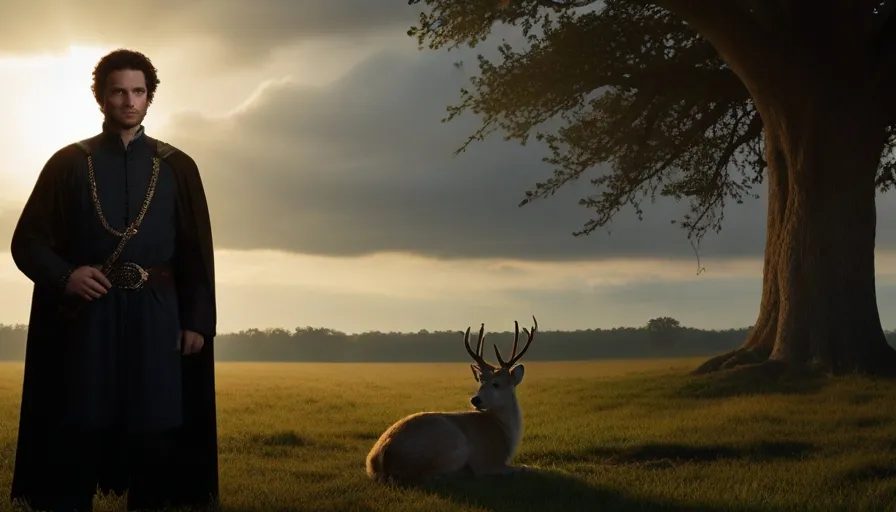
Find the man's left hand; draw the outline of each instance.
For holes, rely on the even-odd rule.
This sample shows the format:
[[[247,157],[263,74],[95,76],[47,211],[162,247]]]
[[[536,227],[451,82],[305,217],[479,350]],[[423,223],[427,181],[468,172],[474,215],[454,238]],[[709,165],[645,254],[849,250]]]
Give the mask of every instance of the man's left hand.
[[[182,330],[180,336],[179,345],[181,348],[184,355],[196,354],[201,350],[204,344],[204,339],[202,335],[193,331],[187,330]]]

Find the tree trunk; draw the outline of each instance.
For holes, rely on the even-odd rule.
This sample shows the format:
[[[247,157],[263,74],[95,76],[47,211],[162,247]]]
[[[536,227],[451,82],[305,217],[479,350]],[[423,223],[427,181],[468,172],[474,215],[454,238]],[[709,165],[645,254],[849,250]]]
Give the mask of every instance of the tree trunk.
[[[896,351],[887,344],[879,317],[875,286],[875,254],[876,214],[874,181],[886,138],[885,123],[870,87],[859,90],[832,85],[819,93],[817,85],[831,80],[806,80],[792,87],[792,94],[784,92],[755,103],[764,122],[768,169],[768,217],[761,306],[755,326],[740,349],[711,359],[696,369],[696,374],[748,365],[765,367],[808,367],[835,374],[854,373],[896,376]]]

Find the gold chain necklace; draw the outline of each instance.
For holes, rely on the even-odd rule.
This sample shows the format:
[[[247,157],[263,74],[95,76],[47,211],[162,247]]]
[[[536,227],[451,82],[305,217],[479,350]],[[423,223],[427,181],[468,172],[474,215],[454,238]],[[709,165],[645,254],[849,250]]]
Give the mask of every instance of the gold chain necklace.
[[[92,158],[89,154],[87,158],[88,168],[88,176],[91,189],[91,195],[93,204],[96,212],[104,228],[110,233],[122,239],[115,251],[108,261],[111,262],[103,267],[107,267],[118,258],[125,242],[136,234],[153,197],[159,175],[160,161],[158,157],[153,157],[153,166],[151,180],[144,200],[140,211],[137,217],[130,225],[126,227],[124,232],[120,232],[111,227],[104,215],[99,201]]]

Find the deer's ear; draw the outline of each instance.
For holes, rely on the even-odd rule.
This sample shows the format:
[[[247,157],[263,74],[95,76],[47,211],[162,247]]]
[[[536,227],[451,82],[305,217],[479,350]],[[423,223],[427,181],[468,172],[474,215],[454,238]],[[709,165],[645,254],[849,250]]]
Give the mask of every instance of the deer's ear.
[[[478,382],[480,382],[479,373],[478,375],[476,367],[472,364],[470,366],[475,380]]]
[[[510,373],[511,375],[511,383],[515,386],[519,385],[523,378],[525,371],[524,364],[519,364],[514,366]]]

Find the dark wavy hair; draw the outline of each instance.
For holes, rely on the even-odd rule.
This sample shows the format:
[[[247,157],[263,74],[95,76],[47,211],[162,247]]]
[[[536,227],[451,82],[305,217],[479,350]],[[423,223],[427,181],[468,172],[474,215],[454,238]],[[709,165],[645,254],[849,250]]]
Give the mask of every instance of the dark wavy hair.
[[[147,90],[147,105],[151,104],[160,81],[157,75],[157,71],[148,57],[139,52],[125,49],[118,49],[102,57],[93,70],[93,82],[91,89],[98,104],[102,108],[104,103],[106,80],[112,72],[123,70],[131,70],[142,71],[145,78]]]

